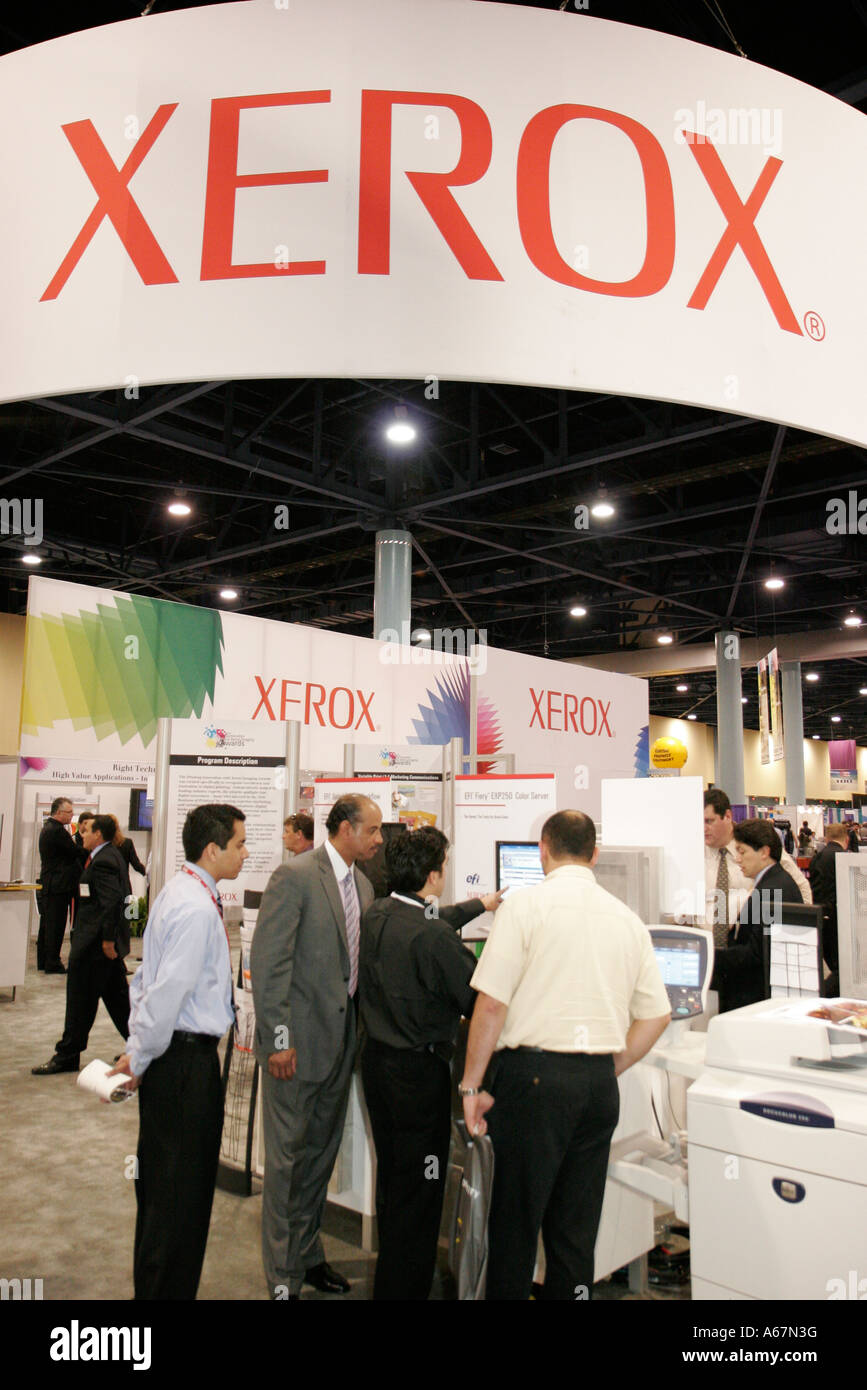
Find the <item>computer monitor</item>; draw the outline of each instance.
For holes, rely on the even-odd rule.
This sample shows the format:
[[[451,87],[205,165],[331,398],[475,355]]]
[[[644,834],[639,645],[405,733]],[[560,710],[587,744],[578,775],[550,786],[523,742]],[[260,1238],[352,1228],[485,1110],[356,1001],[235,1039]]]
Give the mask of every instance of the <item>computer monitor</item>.
[[[706,1012],[707,993],[713,965],[713,938],[705,929],[674,926],[655,926],[650,928],[654,954],[668,994],[673,1022],[687,1021]]]
[[[154,803],[152,799],[147,799],[147,788],[133,788],[130,793],[130,801],[128,821],[130,831],[137,831],[152,830],[153,812]]]
[[[496,890],[532,886],[543,881],[544,875],[537,841],[496,841]]]

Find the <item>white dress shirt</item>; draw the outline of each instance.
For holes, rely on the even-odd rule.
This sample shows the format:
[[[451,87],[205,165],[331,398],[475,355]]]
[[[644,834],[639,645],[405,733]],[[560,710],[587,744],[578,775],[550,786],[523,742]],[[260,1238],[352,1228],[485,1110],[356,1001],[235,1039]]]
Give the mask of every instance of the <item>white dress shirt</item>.
[[[130,1010],[128,1052],[132,1073],[140,1077],[151,1062],[165,1052],[176,1029],[220,1038],[234,1021],[232,971],[227,935],[221,915],[210,894],[219,897],[215,880],[203,868],[189,863],[191,873],[179,872],[164,886],[151,908],[144,940],[143,962],[130,985]]]

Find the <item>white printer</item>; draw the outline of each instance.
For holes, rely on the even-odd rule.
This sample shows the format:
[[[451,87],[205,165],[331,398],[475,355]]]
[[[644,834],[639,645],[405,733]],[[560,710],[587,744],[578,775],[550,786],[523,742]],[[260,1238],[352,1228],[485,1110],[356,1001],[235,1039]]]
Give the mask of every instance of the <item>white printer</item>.
[[[822,1300],[867,1294],[867,1003],[851,999],[767,1000],[710,1020],[705,1068],[687,1095],[692,1293],[693,1299]]]

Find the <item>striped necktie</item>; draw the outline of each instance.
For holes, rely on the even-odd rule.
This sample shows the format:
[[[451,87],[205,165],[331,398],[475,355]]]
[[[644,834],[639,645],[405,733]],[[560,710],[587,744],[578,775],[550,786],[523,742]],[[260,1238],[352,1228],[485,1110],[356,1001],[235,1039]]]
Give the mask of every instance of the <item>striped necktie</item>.
[[[728,931],[728,902],[729,884],[728,857],[726,849],[720,849],[717,874],[713,937],[716,950],[723,950],[727,947]]]
[[[357,988],[360,924],[360,907],[352,869],[343,878],[341,884],[344,906],[346,927],[350,961],[350,977],[348,991],[350,997],[354,996]]]

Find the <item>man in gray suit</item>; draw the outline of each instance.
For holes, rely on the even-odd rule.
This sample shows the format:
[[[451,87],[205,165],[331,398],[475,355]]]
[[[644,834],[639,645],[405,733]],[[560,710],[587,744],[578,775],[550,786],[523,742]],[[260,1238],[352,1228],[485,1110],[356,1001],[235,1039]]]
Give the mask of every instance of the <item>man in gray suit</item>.
[[[348,1292],[349,1282],[325,1262],[320,1230],[329,1180],[341,1139],[356,1049],[358,954],[361,915],[375,896],[367,878],[354,867],[373,857],[382,842],[380,809],[368,797],[348,794],[333,804],[326,823],[328,840],[316,850],[298,857],[273,872],[262,899],[252,945],[251,970],[256,1019],[256,1053],[263,1070],[263,1115],[265,1150],[262,1235],[264,1269],[272,1298],[298,1298],[304,1282],[328,1293]]]

